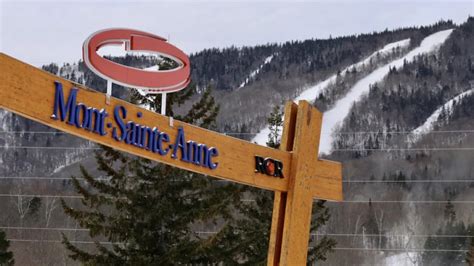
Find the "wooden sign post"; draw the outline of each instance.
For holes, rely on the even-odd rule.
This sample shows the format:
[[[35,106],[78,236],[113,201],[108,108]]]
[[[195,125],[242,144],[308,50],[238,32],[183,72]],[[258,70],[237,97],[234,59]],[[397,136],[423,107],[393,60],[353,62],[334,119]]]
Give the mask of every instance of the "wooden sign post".
[[[115,149],[191,171],[260,188],[275,191],[274,203],[268,260],[268,265],[306,265],[310,228],[312,204],[314,198],[338,201],[342,199],[342,169],[340,163],[317,159],[321,126],[322,114],[304,100],[297,104],[290,102],[285,106],[285,121],[280,151],[227,136],[178,121],[171,123],[168,117],[152,112],[116,98],[111,98],[109,105],[104,105],[106,95],[51,74],[19,61],[4,54],[0,54],[0,107],[48,126]]]
[[[342,200],[342,168],[340,163],[329,161],[317,160],[321,130],[322,116],[320,112],[305,101],[300,101],[298,105],[292,102],[287,103],[285,107],[285,123],[280,148],[281,150],[291,152],[292,156],[290,178],[287,192],[275,192],[272,219],[272,224],[268,257],[268,265],[306,265],[313,198],[333,200]]]

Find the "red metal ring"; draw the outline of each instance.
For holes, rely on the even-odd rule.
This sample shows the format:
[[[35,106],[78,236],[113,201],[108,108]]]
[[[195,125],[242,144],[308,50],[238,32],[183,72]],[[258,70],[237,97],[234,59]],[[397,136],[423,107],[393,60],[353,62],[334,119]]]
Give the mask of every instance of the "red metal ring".
[[[87,66],[95,73],[105,79],[111,80],[115,83],[125,86],[141,89],[163,92],[171,92],[178,91],[186,87],[190,81],[190,62],[188,56],[178,48],[170,44],[162,37],[141,31],[130,29],[106,29],[93,34],[83,43],[83,59]],[[126,50],[148,52],[161,54],[174,60],[180,64],[179,68],[163,71],[149,71],[135,68],[119,64],[99,56],[97,52],[102,46],[112,44],[121,44],[125,43]]]

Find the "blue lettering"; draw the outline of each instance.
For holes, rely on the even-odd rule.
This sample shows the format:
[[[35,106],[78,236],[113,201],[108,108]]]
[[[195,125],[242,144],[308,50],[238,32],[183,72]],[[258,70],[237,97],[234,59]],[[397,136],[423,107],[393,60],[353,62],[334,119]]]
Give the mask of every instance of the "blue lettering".
[[[100,113],[99,114],[100,118],[96,118],[94,129],[94,132],[99,134],[102,136],[106,135],[107,133],[105,130],[105,118],[108,117],[108,113],[104,110],[106,109],[101,109]],[[90,117],[92,118],[92,114]],[[93,109],[96,110],[98,109]]]
[[[212,157],[218,156],[218,151],[215,147],[211,147],[208,151],[207,162],[207,167],[208,167],[212,170],[218,167],[218,163],[213,163],[212,161]]]
[[[55,97],[53,113],[51,116],[52,119],[57,120],[58,118],[58,111],[59,113],[59,117],[63,122],[66,118],[66,115],[69,114],[67,123],[71,125],[75,124],[75,109],[77,92],[77,88],[71,88],[66,105],[64,105],[64,95],[63,90],[62,83],[55,81]]]
[[[142,129],[140,144],[140,147],[145,147],[147,150],[150,145],[150,142],[152,142],[153,138],[152,139],[153,131],[149,127],[143,126]],[[148,145],[145,146],[145,145],[146,141]]]
[[[124,107],[119,105],[114,108],[114,119],[120,130],[120,136],[118,136],[117,132],[117,128],[114,127],[113,130],[112,135],[115,140],[119,141],[123,141],[126,137],[126,128],[125,124],[122,119],[125,119],[127,115],[127,111]]]
[[[157,139],[156,139],[159,134],[160,133],[156,127],[155,126],[152,130],[152,134],[148,142],[147,149],[152,151],[153,153],[157,153],[157,148],[155,147],[157,142]]]
[[[87,125],[89,125],[91,123],[89,115],[87,106],[82,103],[79,103],[76,107],[74,111],[75,115],[74,116],[75,124],[77,128],[86,128],[87,130]],[[80,122],[80,111],[82,108],[83,114],[82,118],[83,122],[81,124]]]
[[[158,134],[158,140],[156,141],[154,145],[154,149],[157,150],[160,155],[165,155],[169,152],[169,148],[163,149],[163,142],[168,143],[170,140],[168,133],[162,132]],[[172,157],[174,158],[173,155]]]
[[[132,144],[133,146],[135,139],[135,123],[132,121],[128,121],[126,127],[126,133],[125,142],[128,144]]]
[[[114,109],[114,119],[117,126],[112,129],[112,137],[117,141],[124,141],[128,144],[157,153],[162,156],[167,155],[171,150],[171,158],[178,158],[180,152],[180,160],[211,169],[215,169],[219,166],[217,162],[213,162],[213,158],[219,155],[217,148],[213,147],[209,148],[205,145],[191,140],[186,141],[185,133],[182,127],[178,128],[176,139],[174,144],[169,145],[170,137],[167,133],[161,132],[155,127],[153,128],[130,121],[125,122],[127,117],[127,110],[124,106],[118,105]],[[105,109],[98,110],[97,108],[88,107],[83,103],[76,103],[78,88],[72,88],[69,93],[66,103],[65,101],[62,83],[55,81],[55,94],[53,114],[51,115],[51,119],[65,121],[66,123],[103,136],[107,134],[105,127],[106,119],[108,115]],[[277,169],[280,173],[283,166],[278,166]],[[140,112],[136,114],[139,119],[142,116]],[[112,127],[112,123],[107,123],[108,128]]]
[[[209,153],[208,149],[206,145],[201,145],[199,150],[200,158],[199,158],[201,166],[207,167],[209,158]]]
[[[199,147],[198,143],[195,142],[190,140],[191,141],[187,141],[187,152],[188,152],[187,156],[191,162],[192,162],[195,164],[199,164],[199,158],[200,156],[199,151]],[[196,161],[197,159],[197,163]]]
[[[175,143],[173,147],[173,152],[171,156],[173,158],[177,158],[177,153],[179,148],[181,151],[181,160],[186,162],[190,162],[189,161],[187,157],[187,153],[186,149],[187,147],[185,139],[184,131],[182,127],[181,126],[178,130],[178,135],[177,135]]]
[[[99,110],[95,108],[91,107],[87,108],[87,120],[84,120],[82,127],[88,130],[103,136],[107,134],[105,130],[105,118],[109,116],[108,115],[104,108],[100,110],[99,112]],[[95,119],[93,118],[94,116],[95,114]]]

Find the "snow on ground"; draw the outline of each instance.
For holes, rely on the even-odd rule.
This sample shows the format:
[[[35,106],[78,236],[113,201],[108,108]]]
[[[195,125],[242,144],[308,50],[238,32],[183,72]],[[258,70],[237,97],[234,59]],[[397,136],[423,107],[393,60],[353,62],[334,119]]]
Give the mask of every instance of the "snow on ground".
[[[153,71],[157,71],[159,70],[159,66],[158,65],[154,65],[149,67],[143,68],[143,70],[153,72]]]
[[[12,114],[4,110],[0,110],[0,131],[7,131],[8,127],[8,117],[6,117],[11,115]]]
[[[365,59],[358,62],[347,67],[341,71],[341,76],[346,75],[347,71],[354,68],[358,70],[362,67],[367,64],[377,56],[385,55],[390,53],[396,48],[404,48],[408,46],[410,42],[410,39],[406,39],[388,44],[382,48],[373,53]],[[305,100],[311,102],[313,102],[326,87],[331,84],[336,82],[337,77],[336,73],[325,80],[317,84],[306,89],[297,97],[293,100],[296,102],[300,100]],[[252,141],[257,143],[261,145],[265,145],[268,139],[268,135],[270,131],[268,126],[263,129],[254,137]],[[268,57],[265,61],[267,62]]]
[[[394,67],[398,68],[403,66],[405,60],[408,62],[413,61],[414,58],[419,55],[432,52],[439,48],[449,36],[453,30],[449,28],[449,30],[440,31],[426,37],[417,48],[413,49],[403,57],[381,67],[377,69],[356,83],[342,99],[338,100],[332,109],[324,113],[320,145],[320,153],[329,153],[331,150],[331,145],[334,139],[333,132],[343,121],[349,113],[353,103],[359,101],[364,94],[368,93],[370,85],[380,81],[389,73],[390,68]]]
[[[57,75],[71,79],[72,74],[76,75],[75,76],[75,79],[76,81],[82,78],[84,79],[84,74],[83,72],[79,70],[79,65],[76,63],[71,64],[65,65],[59,68],[58,73],[54,73]],[[82,81],[85,82],[84,80]]]
[[[251,72],[247,78],[246,78],[244,82],[242,82],[238,88],[239,89],[243,87],[248,84],[250,80],[254,78],[261,70],[264,66],[264,65],[269,64],[272,60],[274,56],[275,55],[273,55],[266,57],[263,63],[255,70]]]
[[[65,153],[63,159],[59,161],[55,162],[58,163],[58,164],[52,172],[52,174],[58,173],[59,172],[68,166],[69,166],[82,160],[83,158],[83,154],[87,152],[86,151],[85,149],[89,148],[94,147],[94,144],[90,142],[87,143],[79,145],[78,150],[71,152]]]
[[[378,56],[386,55],[392,52],[396,48],[403,48],[408,46],[410,42],[410,39],[403,40],[387,44],[381,49],[373,53],[362,61],[358,62],[347,67],[341,71],[341,75],[346,75],[348,71],[354,68],[358,70],[365,65],[369,64],[369,62]],[[302,92],[294,101],[304,100],[312,102],[316,99],[319,95],[328,85],[336,82],[337,76],[335,73],[334,75],[310,88]]]
[[[447,102],[436,110],[423,124],[411,132],[412,136],[410,140],[411,142],[415,142],[422,136],[430,132],[438,120],[441,113],[443,109],[446,111],[448,116],[452,114],[454,104],[459,101],[463,98],[468,96],[474,93],[474,88],[464,92],[454,97]]]
[[[144,90],[140,89],[135,89],[141,96],[145,97],[149,101],[142,104],[139,104],[138,106],[147,110],[153,111],[150,103],[149,102],[152,102],[153,102],[153,100]],[[153,71],[157,71],[159,70],[159,66],[158,65],[154,65],[149,67],[143,68],[143,70],[153,72]]]
[[[416,252],[405,252],[407,253],[402,253],[394,255],[389,256],[385,258],[383,263],[382,264],[382,265],[391,266],[414,266],[419,265],[418,260],[419,260],[418,255]]]

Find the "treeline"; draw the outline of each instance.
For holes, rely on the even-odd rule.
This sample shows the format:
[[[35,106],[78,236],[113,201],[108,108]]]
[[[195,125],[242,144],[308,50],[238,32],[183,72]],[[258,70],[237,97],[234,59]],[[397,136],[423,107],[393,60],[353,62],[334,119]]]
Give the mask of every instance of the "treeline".
[[[222,49],[208,49],[191,55],[192,69],[192,78],[200,88],[212,84],[218,90],[236,89],[241,84],[251,71],[255,69],[269,56],[274,55],[275,57],[269,64],[265,65],[256,79],[261,80],[269,78],[287,79],[296,76],[300,78],[305,77],[313,82],[315,73],[335,72],[343,66],[353,63],[387,43],[408,38],[412,38],[412,43],[416,45],[425,36],[439,30],[454,26],[452,21],[441,21],[433,25],[424,27],[410,27],[367,34],[360,34],[327,39],[313,39],[301,41],[290,41],[280,44],[270,44],[252,47],[233,47]]]

